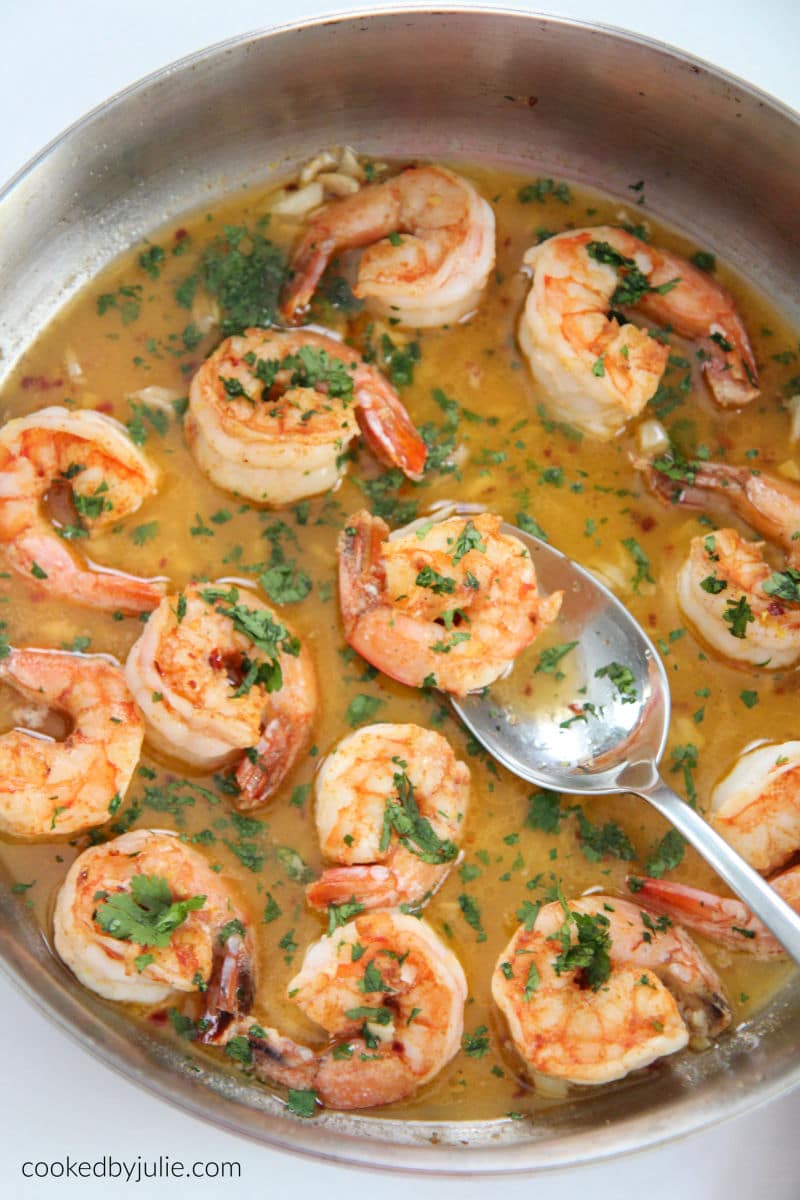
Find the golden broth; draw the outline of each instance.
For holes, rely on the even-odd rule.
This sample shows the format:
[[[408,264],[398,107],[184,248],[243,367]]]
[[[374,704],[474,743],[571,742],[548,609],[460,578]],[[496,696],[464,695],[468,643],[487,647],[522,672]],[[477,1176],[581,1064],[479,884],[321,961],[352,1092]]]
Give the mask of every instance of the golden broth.
[[[516,911],[558,881],[568,897],[594,886],[626,896],[625,874],[641,869],[667,828],[642,802],[628,797],[583,801],[584,815],[597,826],[617,821],[635,850],[636,861],[588,855],[574,816],[563,818],[558,833],[545,833],[528,820],[531,788],[478,754],[437,696],[412,691],[378,675],[345,647],[337,614],[335,544],[346,515],[381,498],[380,488],[367,496],[358,481],[379,479],[381,468],[362,445],[337,492],[276,512],[256,509],[213,487],[198,470],[185,445],[179,415],[142,407],[141,389],[157,385],[184,397],[193,372],[220,339],[218,327],[200,335],[209,300],[198,285],[191,310],[185,281],[196,273],[203,247],[229,225],[254,225],[270,209],[271,192],[252,189],[211,213],[201,212],[158,234],[105,271],[57,318],[27,353],[2,396],[2,420],[54,403],[100,409],[128,422],[162,475],[157,496],[132,517],[91,542],[92,559],[139,575],[166,574],[177,589],[195,576],[255,579],[276,556],[295,561],[314,583],[310,595],[282,610],[314,655],[321,685],[321,709],[312,750],[276,797],[244,821],[233,814],[219,780],[145,754],[122,808],[95,839],[135,825],[178,829],[238,883],[250,902],[258,945],[259,993],[253,1019],[313,1042],[317,1034],[284,994],[308,944],[322,933],[325,920],[304,905],[303,880],[288,875],[276,848],[291,847],[315,875],[322,865],[313,820],[312,780],[321,759],[350,728],[347,706],[359,694],[376,701],[369,720],[412,721],[441,729],[472,768],[472,795],[460,862],[424,915],[461,959],[470,985],[464,1030],[490,1030],[485,1054],[461,1054],[415,1098],[386,1111],[422,1119],[473,1119],[532,1113],[554,1100],[537,1094],[506,1047],[488,989],[494,963],[517,924]],[[440,439],[453,437],[458,471],[432,470],[423,482],[387,494],[423,513],[432,503],[450,498],[480,503],[514,521],[522,511],[536,520],[557,547],[606,577],[662,649],[672,685],[673,721],[664,767],[675,786],[694,789],[702,808],[712,787],[748,742],[795,738],[796,674],[743,671],[707,657],[678,613],[673,580],[692,537],[703,529],[697,514],[663,507],[647,493],[630,461],[633,431],[604,446],[549,420],[517,348],[514,328],[528,285],[518,268],[524,251],[544,231],[642,218],[635,190],[623,215],[619,202],[581,188],[555,188],[522,202],[518,193],[532,179],[496,169],[460,167],[492,202],[498,220],[498,265],[478,312],[468,323],[412,336],[329,308],[321,316],[362,349],[386,331],[397,346],[416,341],[421,356],[400,395],[417,425],[434,422]],[[657,404],[676,443],[689,454],[702,444],[715,456],[775,469],[791,458],[784,393],[795,366],[796,341],[767,302],[720,263],[716,275],[734,290],[761,368],[762,398],[744,413],[715,410],[699,375],[693,347],[670,335],[674,358]],[[16,576],[3,579],[5,629],[11,644],[74,648],[124,657],[141,630],[140,620],[67,607]],[[53,899],[70,862],[91,840],[86,836],[67,842],[27,845],[4,841],[0,856],[47,931]],[[745,1019],[785,977],[790,967],[759,962],[703,944],[725,981],[737,1022]],[[690,849],[670,878],[711,888],[718,886],[710,869]],[[30,707],[6,687],[0,690],[0,729],[25,721]],[[647,218],[653,241],[687,254],[698,248]],[[622,541],[635,538],[649,560],[652,580],[634,585],[636,565]],[[299,226],[277,218],[262,232],[287,248]],[[555,631],[517,664],[517,676],[531,672]],[[467,924],[458,901],[468,895],[480,908],[480,930]],[[697,765],[686,774],[672,753],[689,745],[697,748]],[[214,805],[191,784],[212,790]]]

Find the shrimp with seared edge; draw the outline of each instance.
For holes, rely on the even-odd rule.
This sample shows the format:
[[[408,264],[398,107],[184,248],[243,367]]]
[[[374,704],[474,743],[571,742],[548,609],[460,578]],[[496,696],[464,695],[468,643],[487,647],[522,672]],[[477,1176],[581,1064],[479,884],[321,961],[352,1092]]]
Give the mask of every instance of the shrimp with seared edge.
[[[155,608],[164,593],[164,581],[134,577],[119,571],[80,564],[66,542],[82,540],[137,511],[145,499],[156,492],[157,473],[118,422],[98,412],[53,406],[11,421],[0,429],[0,538],[9,566],[52,596],[97,609],[137,614]],[[58,537],[42,509],[45,500],[58,519]]]
[[[476,306],[495,263],[495,223],[493,210],[468,180],[438,165],[409,168],[395,176],[325,205],[310,222],[291,260],[292,274],[284,294],[282,313],[291,323],[309,303],[328,264],[341,251],[366,247],[360,259],[354,295],[369,302],[373,309],[409,327],[424,328],[452,323],[468,315]]]
[[[636,459],[633,464],[641,471],[654,494],[666,503],[694,509],[713,510],[735,514],[770,542],[784,549],[790,568],[800,568],[800,485],[765,471],[718,462],[684,459],[673,450],[649,460]]]
[[[737,663],[775,670],[793,665],[800,656],[800,572],[792,569],[776,573],[765,560],[760,542],[747,542],[734,529],[721,529],[692,539],[688,557],[678,573],[677,586],[679,605],[688,622],[711,648],[726,658]]]
[[[339,546],[339,580],[340,602],[346,640],[362,657],[389,676],[412,687],[433,686],[460,696],[478,690],[496,680],[559,613],[561,592],[543,598],[538,594],[535,571],[528,549],[516,538],[501,532],[501,517],[487,513],[430,522],[410,532],[399,530],[391,535],[383,520],[362,510],[347,521]]]
[[[37,732],[16,728],[0,736],[0,831],[21,838],[50,838],[99,826],[109,820],[125,794],[139,758],[145,726],[120,666],[105,657],[48,650],[12,648],[0,662],[0,678],[27,698],[68,715],[74,725],[62,743]]]
[[[800,866],[792,866],[774,875],[800,851],[800,741],[764,744],[745,751],[728,774],[715,787],[710,798],[709,822],[753,867],[768,876],[770,884],[795,910],[800,913]],[[633,878],[628,883],[649,908],[668,915],[729,949],[742,951],[758,958],[786,957],[785,949],[741,901],[662,879]]]
[[[733,768],[715,787],[710,798],[710,821],[719,833],[758,871],[768,874],[784,866],[800,847],[800,740],[777,744],[771,743],[748,750],[739,757]]]
[[[665,503],[703,509],[711,508],[735,514],[786,552],[788,565],[785,571],[774,571],[765,559],[760,542],[747,542],[732,528],[693,538],[687,559],[678,574],[678,599],[685,616],[712,648],[735,662],[777,669],[794,664],[800,652],[800,487],[778,476],[724,463],[686,460],[671,447],[653,459],[633,459],[654,494]]]
[[[601,226],[561,233],[528,250],[522,262],[532,271],[532,284],[519,325],[519,341],[534,376],[546,394],[549,407],[580,430],[603,440],[612,439],[630,419],[638,415],[655,393],[668,360],[669,349],[618,313],[629,308],[699,343],[705,355],[703,370],[715,401],[722,407],[743,406],[758,396],[756,361],[732,296],[709,275],[674,253],[653,247],[620,228]]]
[[[204,1041],[222,1040],[231,1021],[250,1010],[253,988],[253,944],[248,913],[229,881],[215,873],[202,855],[169,831],[138,829],[82,852],[72,865],[59,892],[54,913],[55,949],[83,985],[109,1000],[156,1005],[179,993],[203,993],[202,1028]]]
[[[281,618],[251,591],[228,582],[189,585],[181,592],[162,601],[129,653],[125,670],[129,685],[145,716],[148,741],[162,753],[209,770],[240,759],[235,776],[242,792],[236,803],[239,808],[255,807],[270,796],[292,769],[307,742],[317,712],[318,698],[316,676],[310,653]]]
[[[636,893],[652,912],[663,914],[728,949],[742,952],[761,960],[786,957],[786,951],[782,945],[740,900],[730,897],[725,897],[696,888],[663,879],[634,877],[630,881]],[[800,915],[800,865],[772,877],[769,885]]]
[[[467,766],[457,759],[444,736],[411,724],[378,724],[364,727],[344,739],[326,759],[316,779],[316,824],[324,857],[342,865],[329,868],[307,888],[307,898],[314,907],[324,908],[354,899],[365,907],[394,907],[401,904],[421,905],[444,881],[458,853],[458,841],[468,805],[470,776]]]
[[[331,1040],[326,1048],[315,1051],[269,1029],[249,1038],[258,1074],[293,1088],[313,1090],[324,1105],[338,1109],[366,1108],[391,1103],[409,1096],[440,1072],[460,1049],[467,984],[461,964],[425,921],[390,909],[361,914],[308,948],[300,972],[288,983],[288,994],[309,1018],[325,1029]]]
[[[561,898],[542,907],[533,921],[520,926],[498,960],[492,979],[492,996],[506,1019],[515,1048],[531,1071],[583,1086],[611,1082],[693,1042],[700,1044],[720,1033],[730,1022],[731,1012],[718,977],[689,936],[664,918],[656,918],[629,901],[593,894],[570,902]]]
[[[427,449],[392,386],[375,367],[366,363],[357,352],[336,339],[307,330],[282,331],[251,328],[242,335],[228,338],[207,358],[192,380],[184,426],[188,442],[199,467],[219,487],[258,502],[278,507],[334,487],[346,465],[345,451],[361,430],[371,450],[385,464],[400,468],[410,479],[419,479],[424,471]]]

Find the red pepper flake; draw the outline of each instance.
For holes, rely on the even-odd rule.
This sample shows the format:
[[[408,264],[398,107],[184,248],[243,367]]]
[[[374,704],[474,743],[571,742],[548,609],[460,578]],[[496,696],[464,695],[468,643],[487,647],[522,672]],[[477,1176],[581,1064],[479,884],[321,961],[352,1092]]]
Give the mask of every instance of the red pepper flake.
[[[48,380],[46,376],[42,375],[36,376],[26,376],[22,378],[21,385],[23,390],[28,390],[32,389],[41,390],[47,390],[51,388],[60,387],[64,386],[62,378]]]

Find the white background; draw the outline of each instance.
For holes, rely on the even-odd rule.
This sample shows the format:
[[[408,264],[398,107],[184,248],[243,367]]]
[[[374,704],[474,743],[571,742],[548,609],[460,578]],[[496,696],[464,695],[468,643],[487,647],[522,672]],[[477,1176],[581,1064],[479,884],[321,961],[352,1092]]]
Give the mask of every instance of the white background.
[[[743,1118],[670,1147],[598,1167],[538,1177],[454,1181],[369,1175],[302,1160],[245,1142],[194,1121],[133,1086],[93,1060],[31,1008],[4,979],[0,978],[2,1086],[0,1090],[0,1195],[9,1200],[82,1194],[179,1200],[224,1195],[229,1200],[242,1196],[343,1199],[360,1193],[396,1200],[412,1188],[420,1200],[476,1197],[490,1187],[511,1200],[534,1194],[566,1200],[628,1196],[643,1200],[729,1200],[763,1196],[773,1200],[795,1200],[800,1194],[800,1092]],[[11,174],[62,128],[112,93],[175,58],[237,33],[334,10],[330,0],[132,0],[0,0],[3,67],[0,77],[0,181]],[[678,45],[736,73],[800,109],[800,3],[791,0],[617,0],[613,3],[550,3],[546,11],[616,24]],[[24,1159],[61,1159],[69,1153],[73,1159],[156,1157],[238,1160],[242,1165],[242,1181],[222,1185],[208,1181],[129,1184],[97,1181],[24,1182],[19,1171]]]

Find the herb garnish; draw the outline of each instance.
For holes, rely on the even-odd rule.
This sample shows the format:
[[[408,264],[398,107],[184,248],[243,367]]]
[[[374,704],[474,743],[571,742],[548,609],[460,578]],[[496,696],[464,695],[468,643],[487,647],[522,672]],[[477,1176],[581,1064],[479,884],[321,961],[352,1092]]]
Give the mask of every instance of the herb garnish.
[[[137,874],[131,878],[131,891],[112,894],[101,894],[101,902],[92,917],[104,932],[116,939],[134,942],[141,945],[164,948],[169,945],[172,933],[187,920],[189,912],[203,908],[206,896],[197,896],[174,901],[168,880],[162,877]]]

